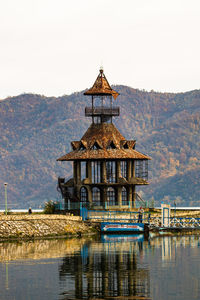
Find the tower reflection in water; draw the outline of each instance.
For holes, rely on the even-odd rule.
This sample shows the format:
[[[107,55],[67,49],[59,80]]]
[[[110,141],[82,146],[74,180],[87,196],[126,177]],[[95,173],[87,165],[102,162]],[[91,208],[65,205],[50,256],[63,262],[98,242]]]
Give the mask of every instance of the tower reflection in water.
[[[107,235],[102,237],[102,243],[98,242],[85,244],[82,248],[80,252],[72,256],[67,256],[65,257],[59,271],[60,276],[60,280],[62,284],[62,290],[64,290],[62,299],[81,299],[96,298],[117,297],[121,296],[126,297],[136,296],[145,297],[144,299],[150,295],[150,287],[149,270],[142,265],[141,258],[143,254],[143,235],[132,235],[125,236]]]

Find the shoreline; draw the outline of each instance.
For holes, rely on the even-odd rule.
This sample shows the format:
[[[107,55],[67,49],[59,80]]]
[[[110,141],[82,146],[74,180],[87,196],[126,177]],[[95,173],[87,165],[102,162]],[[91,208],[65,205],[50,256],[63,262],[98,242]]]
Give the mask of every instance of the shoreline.
[[[78,238],[96,235],[100,232],[100,227],[98,222],[86,221],[82,221],[81,217],[77,216],[62,215],[50,214],[12,214],[8,215],[0,215],[0,242],[10,242],[25,241],[42,240],[74,238]],[[200,235],[200,228],[175,228],[151,228],[147,234],[152,235],[160,236],[173,235],[175,236],[180,235]]]
[[[0,215],[0,241],[10,241],[42,239],[66,238],[67,237],[79,237],[87,235],[92,235],[98,232],[96,224],[93,224],[89,222],[83,222],[80,217],[75,216],[55,215],[33,215],[35,214],[27,215],[14,215]]]

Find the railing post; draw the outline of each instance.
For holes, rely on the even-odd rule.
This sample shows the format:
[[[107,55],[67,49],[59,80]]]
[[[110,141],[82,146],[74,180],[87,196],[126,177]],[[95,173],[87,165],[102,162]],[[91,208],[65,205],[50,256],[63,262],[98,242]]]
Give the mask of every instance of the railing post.
[[[5,213],[7,216],[7,183],[4,183],[5,191]]]
[[[170,225],[170,205],[166,204],[161,204],[161,226],[164,227],[169,227]]]
[[[80,215],[82,218],[83,220],[82,211],[82,202],[80,202]]]

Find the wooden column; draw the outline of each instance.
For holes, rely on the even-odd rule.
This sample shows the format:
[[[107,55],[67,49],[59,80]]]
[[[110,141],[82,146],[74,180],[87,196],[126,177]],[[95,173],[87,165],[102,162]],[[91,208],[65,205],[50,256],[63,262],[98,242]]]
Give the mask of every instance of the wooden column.
[[[135,186],[136,185],[132,186],[132,207],[135,208],[136,206],[136,194],[135,189],[136,191]]]
[[[89,186],[87,187],[88,193],[88,201],[91,205],[92,203],[92,193],[91,186]]]
[[[92,172],[91,165],[91,161],[87,161],[87,166],[86,164],[87,172],[86,170],[87,176],[89,178],[89,182],[92,183]]]
[[[81,162],[79,161],[77,161],[76,166],[77,164],[77,169],[76,167],[77,173],[77,184],[80,184],[81,182]]]
[[[136,177],[135,176],[135,160],[132,160],[132,178]]]
[[[92,183],[92,172],[91,165],[91,161],[87,161],[86,164],[86,175],[89,180],[90,183]],[[91,205],[92,203],[92,190],[91,186],[88,186],[88,200]]]
[[[132,173],[131,175],[131,168],[132,170],[131,166],[131,162],[132,161],[128,160],[127,165],[127,169],[128,181],[130,181]]]
[[[94,99],[92,95],[92,123],[94,123]]]
[[[119,181],[120,176],[121,178],[121,167],[120,162],[118,159],[116,162],[116,174],[117,184]]]
[[[129,186],[128,193],[128,198],[129,208],[132,208],[132,186]]]
[[[102,182],[105,183],[107,182],[106,169],[106,161],[103,161],[101,165],[101,174]]]
[[[73,161],[73,172],[74,184],[77,184],[77,161]]]
[[[102,197],[103,206],[106,210],[107,206],[107,188],[105,185],[102,189],[102,193],[101,191],[102,195],[101,193]]]
[[[116,175],[117,183],[119,183],[119,179],[121,176],[121,169],[120,160],[117,160],[116,163]],[[120,208],[122,206],[121,191],[122,190],[121,186],[118,186],[117,189],[117,204]]]
[[[122,187],[120,186],[118,186],[117,190],[117,194],[118,206],[121,207],[122,207],[122,196],[121,198],[122,191]]]

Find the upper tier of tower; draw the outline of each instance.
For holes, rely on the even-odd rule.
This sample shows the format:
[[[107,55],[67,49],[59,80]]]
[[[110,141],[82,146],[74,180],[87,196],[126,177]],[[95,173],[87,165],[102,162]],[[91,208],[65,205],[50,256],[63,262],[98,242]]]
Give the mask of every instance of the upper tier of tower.
[[[84,93],[84,95],[89,96],[91,96],[92,100],[92,106],[88,107],[85,108],[85,116],[90,117],[92,117],[92,122],[95,123],[107,123],[111,122],[112,124],[112,117],[115,116],[119,116],[120,112],[120,111],[119,107],[113,106],[113,98],[115,99],[118,97],[119,93],[112,89],[106,78],[102,68],[101,68],[98,76],[92,87]]]

